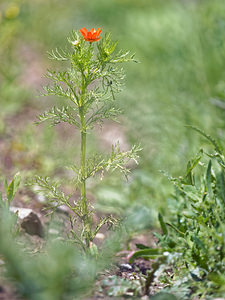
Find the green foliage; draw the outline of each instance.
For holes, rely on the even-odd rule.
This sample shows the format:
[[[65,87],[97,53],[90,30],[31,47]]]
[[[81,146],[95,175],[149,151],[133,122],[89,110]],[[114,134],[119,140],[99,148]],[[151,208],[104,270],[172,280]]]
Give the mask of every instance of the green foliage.
[[[78,112],[82,104],[85,115],[89,113],[86,126],[88,127],[92,124],[105,118],[115,118],[119,110],[114,109],[115,103],[111,101],[109,96],[119,91],[124,77],[123,70],[122,68],[115,67],[115,64],[130,61],[134,61],[133,56],[128,54],[130,52],[115,52],[115,48],[116,44],[110,41],[110,36],[108,35],[100,41],[97,47],[98,51],[95,57],[94,44],[89,44],[80,38],[80,36],[75,32],[73,32],[71,38],[68,39],[72,47],[72,51],[68,50],[56,50],[49,53],[51,59],[58,61],[70,61],[70,67],[65,71],[48,71],[47,78],[51,79],[54,83],[52,86],[45,86],[46,95],[54,95],[68,99],[74,104],[73,108],[74,112]],[[41,117],[41,121],[46,120],[49,114],[49,119],[54,119],[54,116],[63,118],[63,116],[67,111],[69,109],[64,107],[62,111],[55,111],[56,108]],[[83,104],[81,103],[80,94],[81,89],[86,88],[91,85],[92,83],[91,89],[87,90],[82,97],[86,96]],[[79,129],[79,120],[75,123]],[[77,118],[74,115],[74,120]],[[62,83],[66,86],[65,88]]]
[[[22,1],[7,1],[3,0],[0,4],[0,46],[0,58],[1,62],[0,71],[0,80],[1,84],[0,95],[2,107],[1,112],[1,116],[7,112],[18,110],[20,107],[22,102],[26,97],[27,92],[25,90],[17,81],[18,77],[18,73],[20,68],[20,62],[15,51],[17,48],[17,40],[19,33],[21,24],[19,18],[20,11],[22,6]]]
[[[130,280],[123,278],[118,278],[118,277],[114,275],[109,278],[102,281],[102,285],[107,291],[108,296],[113,297],[127,296],[131,296],[136,297],[141,295],[142,287],[140,280]]]
[[[167,198],[171,191],[170,186],[157,170],[164,169],[175,176],[181,173],[183,162],[195,152],[203,136],[194,136],[192,131],[182,125],[189,124],[204,127],[206,132],[210,132],[224,140],[224,61],[224,25],[225,7],[224,0],[184,1],[173,0],[167,1],[152,0],[128,1],[117,0],[107,1],[102,0],[78,1],[68,0],[66,4],[57,0],[41,1],[23,1],[24,5],[19,5],[21,1],[2,0],[0,6],[1,24],[0,37],[1,44],[0,55],[2,64],[0,70],[2,112],[20,108],[24,98],[24,94],[18,84],[21,80],[17,62],[22,60],[24,54],[20,50],[21,45],[34,45],[34,52],[38,55],[38,51],[44,52],[48,48],[63,44],[63,37],[72,27],[80,28],[82,19],[91,27],[98,24],[105,29],[113,30],[113,35],[119,38],[124,48],[133,48],[142,62],[137,69],[135,65],[129,67],[127,84],[129,88],[121,96],[121,106],[125,113],[126,123],[126,131],[131,141],[141,140],[144,147],[141,169],[133,172],[128,184],[124,184],[117,175],[106,178],[96,190],[97,207],[121,215],[129,213],[132,205],[136,208],[137,203],[151,208],[151,223],[158,219],[156,213],[159,209],[162,215],[159,219],[164,234],[170,247],[174,246],[174,238],[169,239],[172,232],[182,238],[184,232],[178,228],[177,222],[167,214],[176,214],[183,197],[177,187],[175,196],[169,198],[170,213],[163,199]],[[28,126],[23,126],[24,131],[17,134],[17,140],[23,141],[28,150],[25,155],[35,162],[38,170],[29,172],[53,173],[71,160],[72,155],[76,156],[78,151],[74,149],[68,150],[68,145],[61,145],[57,135],[48,129],[45,130],[42,138]],[[216,168],[223,168],[224,160],[219,151],[210,154],[206,145],[202,143],[202,147],[206,150],[200,152],[189,162],[181,183],[181,178],[172,178],[174,183],[180,185],[186,183],[182,188],[195,201],[199,201],[200,195],[193,186],[199,186],[200,177],[204,178],[206,192],[214,196],[214,186],[209,182],[216,173],[216,184],[221,197],[225,202],[224,189],[224,173],[221,175]],[[73,105],[70,101],[71,94],[64,81],[62,86],[65,90],[57,90],[62,100],[62,104],[54,108],[40,118],[40,122],[48,118],[52,126],[65,121],[79,128],[79,119]],[[79,186],[81,178],[85,178],[103,171],[96,172],[103,159],[111,159],[98,153],[87,160],[85,177],[81,175],[79,163],[72,167],[76,173],[74,178],[75,186]],[[96,120],[101,124],[101,119],[109,116],[114,119],[119,113],[118,108],[114,108],[112,99],[108,99],[108,106],[102,107],[100,101],[95,109],[96,116],[91,118],[86,130],[90,131]],[[103,91],[88,96],[100,100],[102,96],[107,97],[112,93],[110,81],[106,77]],[[224,286],[224,275],[213,277],[223,292]],[[51,211],[61,200],[54,201],[54,194],[52,194],[48,203]],[[65,61],[63,52],[59,50],[54,55],[61,57],[63,63],[68,66],[69,60]],[[64,191],[64,184],[58,187],[58,196]],[[15,14],[15,3],[20,8],[19,15]],[[61,157],[60,146],[64,151],[65,157]],[[26,168],[23,160],[20,161],[22,168]],[[107,53],[102,52],[102,57],[107,58]],[[45,192],[46,198],[49,192],[47,186]],[[54,180],[50,184],[60,184]],[[6,18],[6,11],[12,6],[8,13]],[[104,94],[108,88],[108,96]],[[70,200],[74,201],[75,194]],[[207,156],[212,160],[210,164]],[[40,61],[41,66],[45,61]],[[216,165],[215,160],[221,165]],[[20,41],[16,40],[20,35]]]
[[[80,253],[73,245],[64,243],[57,241],[49,241],[42,250],[42,252],[38,253],[34,256],[24,252],[21,244],[16,243],[14,238],[12,237],[11,232],[14,222],[11,215],[6,210],[1,210],[0,229],[0,254],[5,263],[5,276],[12,281],[18,292],[23,297],[34,300],[67,299],[79,299],[81,295],[85,294],[92,286],[96,273],[96,263],[88,258],[81,257]]]
[[[206,137],[215,148],[215,152],[210,154],[206,153],[202,150],[189,163],[188,161],[187,170],[184,176],[177,178],[170,178],[174,184],[176,192],[170,202],[171,218],[167,221],[159,214],[159,219],[163,234],[157,236],[160,245],[167,248],[168,263],[171,265],[175,274],[174,279],[168,282],[170,285],[179,283],[182,289],[182,282],[192,290],[192,294],[191,299],[197,295],[202,297],[212,295],[224,296],[224,290],[223,275],[225,271],[225,251],[224,242],[225,238],[224,233],[225,215],[224,211],[225,189],[225,160],[221,149],[215,140],[198,129],[194,129]],[[149,251],[147,249],[139,251]]]
[[[21,177],[19,173],[17,173],[14,177],[13,179],[8,186],[7,185],[7,180],[5,183],[7,187],[7,192],[7,198],[9,203],[11,203],[19,187],[21,179]]]
[[[38,192],[42,193],[48,199],[49,207],[45,208],[47,209],[51,209],[50,214],[54,212],[55,209],[64,204],[70,208],[71,209],[73,208],[72,207],[69,202],[71,195],[66,196],[64,192],[60,190],[60,183],[55,181],[50,181],[52,180],[48,177],[43,177],[37,176],[33,178],[34,179],[28,183],[34,185],[35,185],[39,188]],[[72,211],[76,212],[76,209]],[[77,211],[78,215],[80,214]]]
[[[183,161],[188,159],[200,144],[201,137],[194,136],[190,130],[184,127],[185,124],[194,124],[223,139],[224,125],[223,126],[224,110],[219,108],[224,101],[224,14],[224,0],[191,1],[185,2],[176,0],[164,1],[154,0],[150,2],[145,0],[135,1],[127,1],[113,0],[109,3],[103,0],[79,1],[68,0],[66,6],[57,0],[47,1],[23,1],[20,7],[20,14],[14,19],[7,19],[8,26],[15,26],[18,35],[7,35],[12,37],[10,47],[15,50],[12,59],[6,61],[12,65],[7,71],[13,71],[15,65],[14,60],[23,60],[24,53],[19,51],[21,45],[29,48],[32,56],[38,58],[38,66],[45,68],[46,62],[44,53],[49,49],[62,45],[66,42],[65,35],[73,28],[79,29],[83,26],[82,19],[91,28],[97,25],[113,32],[113,36],[120,40],[120,45],[125,49],[133,49],[142,62],[138,67],[134,64],[126,64],[127,77],[126,81],[127,89],[120,97],[120,106],[125,113],[126,135],[130,144],[135,143],[137,138],[144,146],[142,165],[136,174],[128,192],[115,176],[110,178],[105,185],[110,186],[124,198],[128,196],[127,203],[132,205],[135,198],[151,208],[156,224],[157,220],[157,211],[162,208],[167,209],[164,200],[171,193],[171,187],[165,179],[157,171],[163,169],[176,176],[181,173]],[[26,144],[29,154],[36,149],[39,170],[34,173],[40,172],[46,175],[65,164],[70,164],[71,158],[78,153],[71,147],[72,141],[65,144],[57,140],[57,132],[51,135],[51,144],[46,134],[47,128],[42,136],[32,129],[30,129],[30,136],[35,135],[35,147],[31,147],[32,142]],[[10,84],[5,85],[5,80],[1,87],[1,94],[4,86],[4,106],[10,112],[21,106],[24,96]],[[27,69],[25,65],[25,72],[18,72],[14,82],[21,82],[20,73],[24,79]],[[18,139],[27,139],[27,129],[17,135]],[[6,8],[11,1],[1,1],[5,4],[0,7],[3,15]],[[34,101],[29,101],[28,111],[31,105],[39,105],[34,97]],[[66,151],[66,158],[60,157],[61,148]],[[1,62],[5,63],[9,52],[5,52]],[[46,106],[54,106],[51,99],[45,101]],[[62,100],[60,108],[70,106]],[[94,149],[100,143],[96,135]],[[148,178],[149,183],[142,182],[144,177]],[[144,185],[140,195],[139,185]],[[13,25],[14,21],[18,22],[20,26]],[[32,128],[28,124],[23,128]],[[33,57],[30,64],[33,65]],[[35,88],[31,87],[33,93]]]
[[[141,250],[135,252],[130,259],[130,263],[132,263],[136,258],[153,259],[160,257],[163,257],[164,255],[163,253],[166,251],[168,251],[168,249],[160,248],[152,248],[146,247],[145,249],[141,249]],[[144,245],[138,246],[143,248],[145,247]]]
[[[172,294],[163,292],[161,292],[157,294],[150,298],[153,300],[174,300],[178,299]]]
[[[128,151],[121,151],[119,143],[116,144],[112,146],[112,151],[110,156],[105,158],[101,155],[97,154],[87,160],[86,167],[86,171],[83,178],[81,173],[81,169],[75,165],[69,167],[74,171],[77,176],[74,180],[75,184],[77,185],[85,179],[85,180],[99,173],[103,176],[104,172],[112,172],[117,170],[121,172],[126,178],[130,172],[129,168],[127,166],[132,159],[136,164],[139,157],[138,152],[142,150],[140,147],[135,145]]]
[[[59,188],[60,184],[55,182],[51,182],[49,178],[35,177],[32,183],[40,187],[46,194],[50,204],[49,208],[53,210],[63,204],[67,206],[76,217],[71,218],[73,225],[78,218],[81,222],[83,226],[78,234],[73,231],[73,235],[83,249],[89,248],[94,238],[101,226],[108,222],[108,218],[103,219],[93,231],[92,226],[93,221],[92,216],[93,212],[86,196],[86,182],[88,178],[93,176],[97,173],[111,170],[112,171],[118,170],[127,177],[129,171],[126,165],[131,159],[137,163],[138,153],[142,148],[135,146],[129,151],[121,151],[119,144],[112,146],[112,152],[108,159],[97,155],[92,158],[86,158],[86,142],[87,134],[93,127],[95,123],[102,123],[104,119],[115,119],[120,112],[115,106],[115,93],[120,92],[124,75],[123,69],[117,65],[125,62],[134,61],[134,56],[128,53],[130,52],[116,51],[117,43],[111,41],[110,35],[106,34],[95,48],[95,43],[88,43],[76,32],[72,32],[72,36],[67,40],[70,44],[70,49],[57,49],[49,53],[50,58],[58,62],[66,64],[64,71],[48,71],[46,77],[52,81],[53,83],[44,87],[45,92],[42,96],[54,96],[63,97],[71,105],[64,107],[54,107],[38,117],[37,124],[48,120],[53,126],[63,122],[75,126],[80,132],[80,164],[71,167],[75,174],[74,178],[75,186],[79,188],[80,192],[80,199],[73,200],[73,204],[71,204],[71,195],[66,196]]]
[[[89,296],[92,291],[93,286],[100,272],[111,265],[115,257],[115,253],[121,249],[121,241],[126,238],[125,231],[119,230],[114,232],[102,245],[102,250],[97,256],[93,254],[93,249],[85,253],[81,253],[80,248],[64,239],[54,238],[46,241],[35,251],[24,251],[25,244],[12,234],[15,222],[15,215],[11,214],[7,209],[1,207],[0,214],[0,250],[1,260],[5,263],[1,265],[2,274],[4,274],[4,278],[11,282],[15,288],[18,295],[26,299],[36,300],[79,299]],[[141,286],[134,282],[131,287],[136,288]],[[125,285],[130,285],[128,281]]]
[[[11,182],[8,185],[7,180],[6,178],[4,182],[5,193],[5,197],[3,196],[1,192],[0,193],[0,207],[8,207],[8,209],[10,205],[13,200],[16,193],[19,187],[21,179],[20,173],[16,173]]]
[[[162,234],[155,234],[158,239],[159,248],[150,248],[145,245],[139,244],[135,245],[141,250],[136,251],[130,258],[131,263],[137,258],[154,259],[155,270],[160,280],[170,286],[170,290],[183,299],[193,299],[197,296],[205,297],[210,296],[224,296],[225,251],[225,238],[224,234],[225,226],[225,160],[221,146],[219,146],[215,139],[198,128],[192,127],[192,128],[207,139],[214,148],[214,152],[210,154],[201,150],[197,153],[195,157],[188,162],[185,174],[177,178],[168,177],[175,186],[175,194],[169,199],[170,217],[164,217],[160,212],[158,217],[162,232]],[[173,279],[163,275],[163,270],[167,270],[172,267]]]
[[[50,111],[46,112],[38,117],[39,121],[36,122],[36,124],[39,124],[47,120],[51,121],[53,126],[63,122],[67,123],[71,125],[74,125],[79,128],[79,124],[74,117],[73,113],[71,113],[75,110],[71,107],[67,106],[68,107],[56,108],[58,107],[53,107]]]
[[[162,202],[170,193],[170,185],[159,175],[158,170],[167,170],[172,174],[179,175],[182,171],[183,162],[188,160],[201,145],[207,146],[201,136],[195,135],[184,125],[191,124],[203,128],[217,138],[224,140],[224,111],[211,103],[212,99],[220,100],[220,105],[224,103],[224,61],[224,26],[225,4],[223,0],[212,1],[208,0],[202,1],[162,1],[154,0],[150,2],[142,1],[128,5],[122,1],[113,1],[109,4],[102,0],[99,14],[109,27],[116,14],[119,21],[114,29],[115,33],[122,37],[123,44],[128,47],[135,45],[134,50],[141,59],[139,69],[131,65],[128,66],[128,88],[124,94],[124,99],[129,98],[129,104],[124,100],[121,104],[128,122],[128,135],[131,141],[135,141],[137,137],[144,146],[142,164],[139,169],[154,181],[151,190],[146,188],[146,192],[153,196],[148,198],[158,199],[154,201],[149,200],[148,205],[154,210],[158,209],[157,204],[166,210],[166,203]],[[132,194],[136,193],[136,198],[140,198],[138,187]],[[105,11],[110,11],[109,15],[104,15]],[[129,200],[132,204],[132,195]],[[114,188],[118,190],[119,185]],[[94,3],[92,7],[94,12]]]

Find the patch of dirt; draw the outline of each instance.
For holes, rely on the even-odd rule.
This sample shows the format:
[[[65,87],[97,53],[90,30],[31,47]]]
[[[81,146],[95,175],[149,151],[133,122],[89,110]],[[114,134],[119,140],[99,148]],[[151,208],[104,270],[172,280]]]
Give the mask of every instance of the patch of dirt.
[[[114,146],[118,141],[119,143],[122,151],[124,151],[129,150],[130,146],[126,137],[126,132],[125,134],[124,126],[118,123],[117,123],[110,121],[105,121],[103,126],[102,127],[96,126],[95,131],[98,138],[100,142],[99,145],[102,150],[107,150],[108,152],[111,148],[113,144]]]
[[[23,71],[19,79],[19,81],[20,85],[25,87],[26,88],[35,89],[39,89],[40,87],[46,80],[43,79],[43,75],[46,71],[42,62],[41,56],[35,50],[31,45],[25,44],[23,44],[19,46],[18,54],[22,59],[22,65]]]
[[[22,300],[22,298],[21,298],[17,295],[15,290],[14,289],[10,284],[5,282],[4,280],[0,280],[0,300]]]

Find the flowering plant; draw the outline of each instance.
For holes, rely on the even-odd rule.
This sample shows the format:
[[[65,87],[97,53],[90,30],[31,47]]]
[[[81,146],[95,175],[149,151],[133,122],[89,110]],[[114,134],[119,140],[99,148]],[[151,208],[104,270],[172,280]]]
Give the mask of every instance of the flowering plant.
[[[72,50],[61,50],[57,49],[50,53],[50,58],[62,63],[69,62],[69,67],[63,71],[48,71],[47,76],[54,84],[44,87],[45,92],[44,95],[53,95],[64,98],[68,100],[68,106],[54,107],[38,117],[38,123],[48,120],[54,125],[65,122],[76,127],[80,132],[80,163],[71,167],[74,173],[74,179],[76,187],[80,189],[80,198],[74,200],[72,195],[66,195],[60,189],[60,184],[51,180],[47,177],[45,178],[37,176],[34,181],[47,196],[50,204],[54,203],[55,208],[63,204],[70,208],[73,215],[71,224],[78,224],[75,222],[78,218],[82,225],[79,231],[77,225],[75,230],[72,230],[75,241],[81,245],[83,249],[90,248],[93,240],[102,225],[110,221],[110,217],[101,219],[99,224],[93,227],[93,211],[87,198],[86,191],[86,183],[89,178],[100,172],[112,170],[119,170],[126,176],[129,171],[126,167],[129,160],[134,160],[137,164],[138,152],[141,147],[133,146],[131,150],[125,152],[121,151],[119,144],[113,145],[111,155],[105,159],[99,155],[95,155],[91,158],[86,158],[86,146],[87,132],[90,131],[95,123],[102,123],[104,119],[111,119],[115,120],[120,111],[115,105],[114,97],[116,93],[120,91],[124,77],[123,69],[120,66],[121,63],[135,61],[134,56],[127,52],[120,51],[116,52],[117,43],[111,41],[111,36],[107,34],[100,40],[101,29],[87,31],[84,27],[80,31],[83,37],[83,40],[78,32],[72,32],[72,36],[68,40],[71,46]]]

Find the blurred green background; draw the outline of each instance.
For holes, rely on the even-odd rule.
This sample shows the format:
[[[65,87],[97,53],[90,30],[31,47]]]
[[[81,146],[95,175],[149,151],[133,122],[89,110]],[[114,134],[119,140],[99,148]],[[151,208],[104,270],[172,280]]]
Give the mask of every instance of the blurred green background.
[[[35,116],[54,104],[54,99],[39,98],[38,91],[45,82],[43,75],[48,68],[53,68],[53,62],[47,59],[47,51],[53,48],[66,46],[66,38],[73,29],[100,27],[104,29],[102,33],[111,32],[114,39],[119,41],[119,48],[127,49],[135,53],[139,63],[124,66],[127,75],[125,90],[117,96],[117,101],[124,112],[119,125],[108,122],[102,130],[95,130],[95,137],[89,136],[89,151],[110,151],[110,144],[119,139],[125,148],[134,143],[139,144],[143,147],[138,168],[134,169],[128,181],[122,181],[118,174],[106,176],[104,180],[89,183],[90,193],[94,198],[99,210],[118,213],[123,213],[142,205],[149,209],[154,221],[159,210],[166,210],[166,200],[172,189],[171,185],[159,170],[163,170],[174,176],[183,174],[186,162],[206,141],[185,126],[190,124],[199,127],[224,143],[225,121],[225,0],[137,0],[64,0],[24,0],[18,1],[0,0],[0,99],[1,103],[0,124],[1,175],[11,176],[19,169],[25,177],[35,174],[60,176],[71,176],[63,167],[72,163],[77,157],[78,134],[68,126],[60,125],[55,129],[47,125],[37,127],[33,125]]]

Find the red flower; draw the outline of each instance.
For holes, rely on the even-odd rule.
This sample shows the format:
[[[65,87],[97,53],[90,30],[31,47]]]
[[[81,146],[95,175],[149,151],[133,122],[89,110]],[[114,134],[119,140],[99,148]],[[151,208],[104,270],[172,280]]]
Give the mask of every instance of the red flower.
[[[86,28],[82,28],[80,31],[82,35],[84,40],[92,43],[93,42],[98,41],[102,38],[98,36],[100,35],[100,34],[102,30],[103,29],[99,28],[96,30],[93,28],[89,31],[88,32]]]

